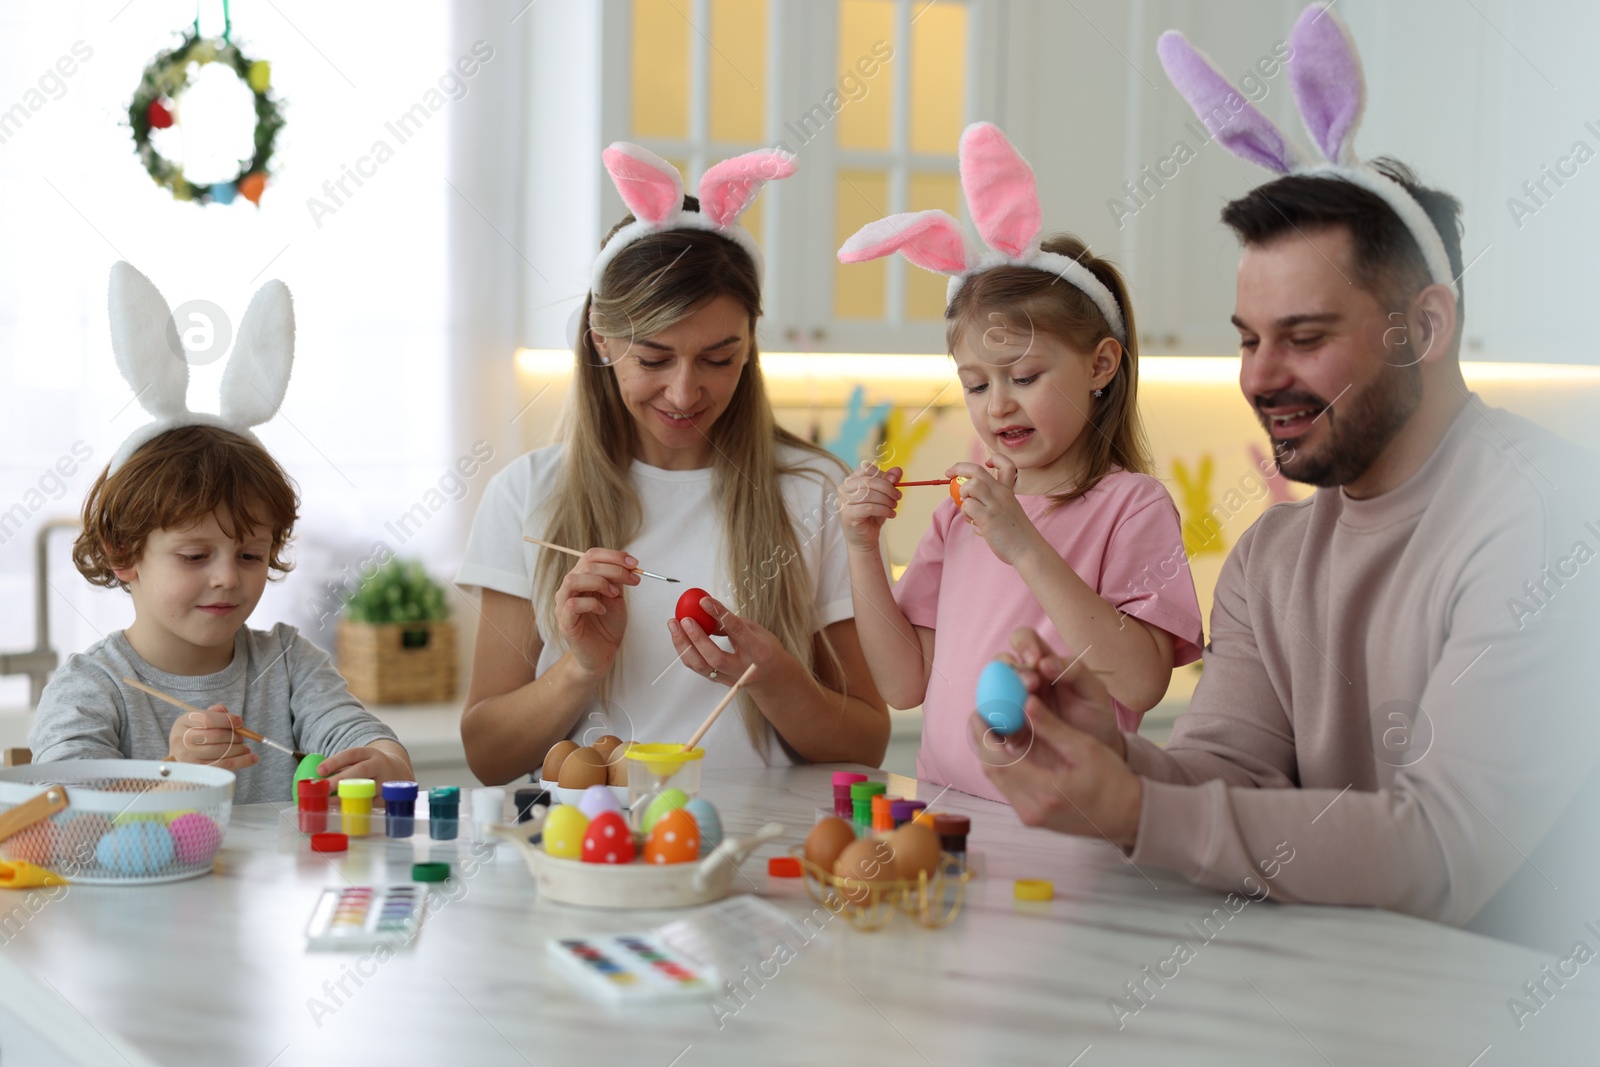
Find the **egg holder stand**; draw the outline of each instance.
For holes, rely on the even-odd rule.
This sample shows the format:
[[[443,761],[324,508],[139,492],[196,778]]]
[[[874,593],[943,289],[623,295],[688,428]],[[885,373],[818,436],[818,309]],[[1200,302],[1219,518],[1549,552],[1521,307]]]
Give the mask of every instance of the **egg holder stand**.
[[[33,764],[0,770],[0,817],[23,810],[16,820],[27,823],[0,840],[0,857],[33,863],[80,885],[142,885],[177,881],[210,873],[230,819],[236,778],[232,772],[202,765],[116,759]],[[209,823],[192,820],[176,833],[170,827],[189,815],[203,816]],[[116,833],[115,845],[101,855],[102,840]],[[58,791],[61,795],[59,806],[47,799]]]
[[[789,852],[801,865],[808,895],[831,912],[844,915],[854,928],[866,932],[882,929],[891,923],[898,912],[903,912],[920,925],[929,929],[942,928],[954,920],[961,910],[966,885],[972,872],[948,853],[941,853],[938,871],[931,876],[925,871],[919,871],[916,880],[902,879],[885,882],[872,882],[834,875],[805,857],[803,847],[795,847]]]
[[[602,864],[553,857],[527,840],[537,827],[532,822],[513,825],[495,824],[486,827],[490,833],[513,843],[524,857],[542,900],[591,908],[618,909],[647,909],[689,907],[714,902],[728,895],[739,866],[757,848],[785,833],[783,825],[769,822],[747,838],[725,838],[710,854],[692,863],[652,864],[637,861],[626,864]]]

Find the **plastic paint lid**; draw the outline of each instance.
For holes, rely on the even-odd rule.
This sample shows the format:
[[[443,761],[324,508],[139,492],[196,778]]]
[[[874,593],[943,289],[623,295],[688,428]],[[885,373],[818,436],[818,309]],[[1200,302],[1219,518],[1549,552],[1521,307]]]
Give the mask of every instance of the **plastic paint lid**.
[[[551,799],[549,792],[543,789],[535,788],[520,788],[514,792],[514,801],[517,822],[526,822],[532,818],[532,809],[541,804],[549,808]]]
[[[919,802],[903,800],[895,800],[890,805],[890,816],[897,823],[905,822],[911,819],[916,811]]]
[[[414,781],[389,781],[382,784],[382,796],[385,801],[415,801],[418,795],[418,783]]]
[[[362,799],[371,799],[377,795],[377,786],[374,780],[366,778],[353,778],[340,781],[338,785],[338,794],[341,798]]]
[[[300,799],[327,799],[330,795],[332,783],[326,779],[308,779],[300,779],[296,784],[297,794]]]
[[[798,878],[803,874],[799,858],[789,856],[770,857],[768,864],[768,874],[773,877],[788,878]]]
[[[460,792],[458,787],[450,786],[434,787],[427,795],[431,806],[454,806],[459,804]]]
[[[345,833],[329,832],[311,834],[310,846],[313,851],[324,852],[333,852],[346,851],[348,847],[348,837]]]
[[[419,862],[412,865],[412,880],[419,882],[442,882],[450,877],[450,865],[445,862]]]
[[[885,783],[879,782],[865,781],[851,784],[850,795],[853,801],[866,800],[874,796],[886,794],[887,787]]]
[[[941,837],[945,836],[958,837],[967,835],[970,831],[970,819],[966,816],[943,814],[938,814],[933,817],[933,828]]]
[[[859,782],[868,781],[868,776],[861,774],[849,772],[834,772],[832,776],[832,783],[835,789],[852,785]]]
[[[1036,901],[1050,901],[1053,897],[1053,883],[1047,880],[1019,879],[1014,882],[1014,897],[1019,900]]]

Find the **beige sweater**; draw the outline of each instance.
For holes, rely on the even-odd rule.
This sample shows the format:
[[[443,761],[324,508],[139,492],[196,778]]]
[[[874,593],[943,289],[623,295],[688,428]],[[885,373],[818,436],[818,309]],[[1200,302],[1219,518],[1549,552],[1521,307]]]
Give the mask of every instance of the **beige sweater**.
[[[1464,926],[1518,875],[1521,908],[1572,905],[1600,914],[1600,898],[1580,898],[1569,868],[1550,870],[1575,850],[1548,838],[1600,757],[1600,701],[1594,697],[1600,646],[1600,501],[1593,458],[1522,418],[1483,405],[1474,395],[1425,465],[1405,484],[1375,499],[1353,500],[1338,489],[1322,489],[1304,501],[1272,507],[1241,536],[1218,581],[1203,676],[1166,749],[1129,735],[1129,763],[1147,781],[1134,862],[1173,869],[1202,884],[1232,890],[1258,885],[1265,870],[1276,900],[1378,906]],[[1582,854],[1600,853],[1597,822],[1588,822]],[[1294,849],[1292,863],[1273,862],[1282,841]]]

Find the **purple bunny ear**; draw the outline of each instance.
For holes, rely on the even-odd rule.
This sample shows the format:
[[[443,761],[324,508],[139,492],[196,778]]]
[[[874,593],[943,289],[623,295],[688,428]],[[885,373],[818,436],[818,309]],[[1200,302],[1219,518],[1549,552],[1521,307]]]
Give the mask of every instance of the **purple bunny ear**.
[[[1365,102],[1365,85],[1360,60],[1348,28],[1330,8],[1315,3],[1302,13],[1291,33],[1292,58],[1287,65],[1288,78],[1306,128],[1329,162],[1353,167],[1356,161],[1353,149],[1354,134],[1360,123]]]
[[[1275,172],[1288,174],[1297,164],[1296,152],[1275,126],[1238,92],[1204,55],[1192,46],[1182,34],[1169,30],[1158,39],[1157,52],[1170,80],[1215,138],[1233,154]]]
[[[864,226],[842,245],[837,258],[844,263],[858,263],[884,257],[898,251],[914,264],[928,270],[944,274],[960,273],[967,266],[965,243],[959,223],[945,211],[932,209],[919,212],[893,215]]]

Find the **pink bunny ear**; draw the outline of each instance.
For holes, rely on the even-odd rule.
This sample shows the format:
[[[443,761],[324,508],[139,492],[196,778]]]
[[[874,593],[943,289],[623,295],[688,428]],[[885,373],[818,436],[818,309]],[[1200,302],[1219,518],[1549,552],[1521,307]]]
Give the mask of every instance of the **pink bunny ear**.
[[[979,122],[968,127],[962,135],[959,148],[959,169],[968,207],[978,232],[990,247],[1013,257],[1020,257],[1034,245],[1042,226],[1042,215],[1033,171],[998,128],[991,123]]]
[[[1352,166],[1356,163],[1352,145],[1365,105],[1365,85],[1360,60],[1347,26],[1327,7],[1314,3],[1303,12],[1290,35],[1292,50],[1287,73],[1300,112],[1310,134],[1329,162]]]
[[[645,148],[626,142],[615,142],[602,153],[604,164],[624,202],[637,219],[652,224],[660,224],[681,212],[684,194],[682,178],[676,168]]]
[[[767,180],[786,178],[795,172],[794,155],[777,149],[761,149],[728,159],[710,168],[701,179],[699,186],[700,211],[718,228],[724,228],[734,223],[753,201]]]
[[[1277,173],[1289,173],[1296,164],[1296,153],[1276,127],[1238,92],[1204,55],[1192,46],[1182,34],[1170,30],[1159,37],[1156,51],[1170,80],[1215,138],[1233,154]]]
[[[858,263],[884,257],[898,251],[914,264],[928,270],[944,274],[959,273],[967,267],[965,242],[959,223],[946,212],[935,209],[890,216],[862,227],[839,248],[838,259],[844,263]]]

